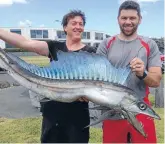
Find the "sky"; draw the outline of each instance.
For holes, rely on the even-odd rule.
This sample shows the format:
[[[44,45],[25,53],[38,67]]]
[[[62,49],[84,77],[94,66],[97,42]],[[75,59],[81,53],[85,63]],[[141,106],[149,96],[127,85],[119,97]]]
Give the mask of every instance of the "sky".
[[[63,15],[64,15],[71,10],[76,9],[81,10],[85,13],[87,22],[85,26],[85,30],[95,30],[104,32],[110,35],[117,35],[120,31],[117,21],[117,17],[118,9],[120,5],[124,0],[70,0],[0,0],[0,19],[1,17],[0,27],[29,27],[27,26],[35,27],[58,28],[62,28],[60,21],[62,20]],[[140,4],[143,18],[138,30],[138,33],[141,35],[158,38],[160,37],[164,37],[164,0],[137,0]]]

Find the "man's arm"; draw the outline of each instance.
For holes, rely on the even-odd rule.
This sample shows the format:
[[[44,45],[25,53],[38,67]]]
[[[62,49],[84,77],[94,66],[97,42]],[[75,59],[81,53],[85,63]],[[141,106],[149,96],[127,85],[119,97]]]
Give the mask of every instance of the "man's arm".
[[[151,87],[159,87],[160,83],[160,82],[162,78],[161,66],[162,66],[161,62],[159,49],[157,44],[154,40],[150,40],[150,54],[148,60],[148,74],[146,78],[145,77],[144,81],[146,84],[147,85]]]
[[[159,51],[158,47],[155,41],[151,40],[149,44],[150,44],[150,54],[148,58],[148,71],[147,76],[143,79],[146,85],[148,85],[150,87],[159,87],[162,76],[161,69],[161,62],[160,58]],[[143,77],[145,70],[144,62],[138,58],[134,58],[131,62],[130,65],[132,69],[138,77]]]
[[[24,49],[29,51],[38,53],[39,54],[44,56],[48,56],[49,52],[47,43],[43,41],[31,40],[29,40],[22,36],[18,34],[6,31],[2,29],[0,29],[0,39],[16,47]]]
[[[148,73],[146,77],[144,79],[145,84],[149,86],[150,87],[159,87],[162,76],[161,69],[160,67],[150,67],[148,71]]]

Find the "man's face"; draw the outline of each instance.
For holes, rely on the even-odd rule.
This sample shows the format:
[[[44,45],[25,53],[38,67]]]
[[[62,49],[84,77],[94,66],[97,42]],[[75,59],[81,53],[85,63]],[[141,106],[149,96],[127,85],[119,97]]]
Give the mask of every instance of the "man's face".
[[[68,33],[66,34],[74,40],[80,40],[81,38],[82,32],[83,34],[84,28],[83,19],[79,16],[75,16],[75,17],[69,20],[67,25],[68,26],[64,27],[64,30]]]
[[[125,36],[129,36],[133,35],[136,31],[138,27],[138,25],[139,25],[141,21],[141,17],[139,17],[137,11],[135,10],[121,10],[120,14],[118,18],[118,22],[120,27],[120,29]]]

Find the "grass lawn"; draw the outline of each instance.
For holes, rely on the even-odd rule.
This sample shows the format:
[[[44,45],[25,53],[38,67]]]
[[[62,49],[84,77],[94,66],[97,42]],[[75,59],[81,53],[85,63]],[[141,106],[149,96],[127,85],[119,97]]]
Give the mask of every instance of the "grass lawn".
[[[15,119],[10,119],[0,118],[0,143],[39,143],[40,141],[40,135],[41,121],[41,117],[35,117],[37,118],[33,118]],[[156,126],[157,136],[159,144],[164,142],[164,113],[163,115],[164,109],[162,108],[158,108],[154,110],[159,114],[162,119],[163,120],[155,120]],[[99,128],[91,128],[90,131],[90,142],[93,143],[101,143],[102,141],[102,130]]]
[[[37,117],[35,118],[15,119],[10,119],[0,118],[0,143],[39,143],[40,141],[40,135],[41,121],[41,117]],[[160,143],[164,143],[164,108],[154,108],[155,111],[159,114],[162,119],[160,120],[155,120],[156,126],[156,130],[159,144]],[[98,128],[91,128],[90,131],[90,143],[101,143],[102,141],[102,130]],[[43,66],[49,62],[47,58],[39,57],[23,57],[23,59],[31,63],[38,64],[41,66]],[[154,105],[154,97],[150,95],[150,99],[153,105]]]

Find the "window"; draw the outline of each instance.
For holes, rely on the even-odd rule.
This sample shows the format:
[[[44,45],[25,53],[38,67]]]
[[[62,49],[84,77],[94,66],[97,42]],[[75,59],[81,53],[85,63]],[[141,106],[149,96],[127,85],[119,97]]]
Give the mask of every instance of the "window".
[[[48,38],[48,30],[30,30],[31,38],[39,38],[37,39],[42,38]]]
[[[10,29],[10,32],[16,33],[21,35],[21,29]]]
[[[103,33],[95,33],[95,39],[98,40],[103,40]]]
[[[64,31],[57,31],[57,37],[60,39],[66,39],[66,35]]]
[[[82,37],[82,39],[90,39],[90,32],[83,32]]]
[[[10,29],[10,32],[16,33],[21,35],[21,29]],[[7,43],[5,43],[5,47],[8,48],[16,48],[16,47],[11,45]]]
[[[43,38],[48,38],[48,30],[43,30]]]

